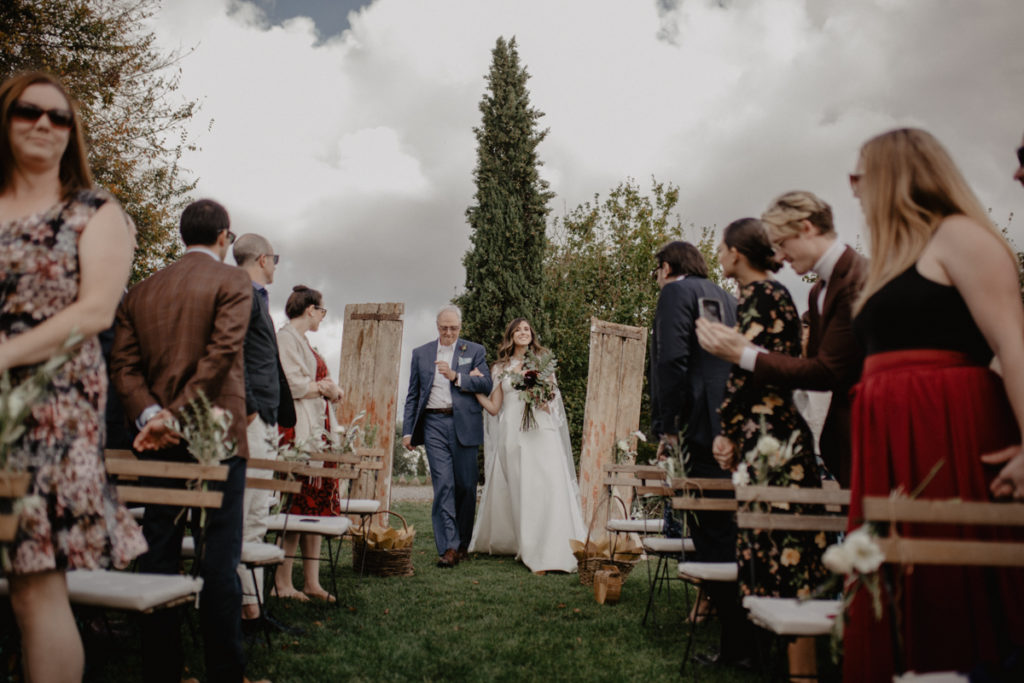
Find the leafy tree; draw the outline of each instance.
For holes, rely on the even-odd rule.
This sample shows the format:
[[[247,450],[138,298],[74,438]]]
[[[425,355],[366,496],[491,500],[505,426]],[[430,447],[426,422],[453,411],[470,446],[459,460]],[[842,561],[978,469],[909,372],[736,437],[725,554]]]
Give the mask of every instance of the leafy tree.
[[[650,193],[646,196],[632,178],[620,183],[603,201],[598,194],[553,223],[553,234],[545,261],[544,312],[549,322],[548,334],[542,339],[559,357],[558,380],[569,418],[572,441],[578,453],[581,437],[589,364],[590,317],[594,316],[610,322],[650,328],[656,306],[659,291],[651,276],[655,253],[662,244],[675,238],[693,242],[707,259],[712,280],[721,281],[721,268],[717,258],[715,232],[710,228],[701,228],[697,240],[686,234],[679,217],[674,211],[679,200],[679,188],[652,178]],[[645,373],[641,428],[649,424],[649,409]]]
[[[505,327],[514,317],[525,316],[542,330],[545,322],[539,319],[544,278],[543,265],[547,241],[545,230],[549,199],[554,195],[547,190],[548,183],[539,176],[537,147],[548,131],[538,129],[537,122],[544,114],[531,106],[526,85],[529,75],[520,63],[515,39],[507,41],[499,37],[493,50],[487,88],[479,106],[482,116],[482,124],[474,129],[478,144],[474,177],[476,188],[474,203],[465,212],[471,227],[471,246],[463,258],[466,274],[465,291],[454,300],[463,310],[463,335],[484,344],[493,355],[496,351]]]
[[[192,149],[183,126],[194,115],[197,104],[190,101],[173,102],[180,74],[173,68],[182,56],[176,52],[165,54],[155,50],[155,37],[144,25],[159,9],[159,0],[4,0],[0,5],[0,79],[21,71],[41,68],[59,77],[80,105],[89,147],[89,161],[98,185],[112,191],[138,226],[138,246],[131,281],[140,280],[180,254],[177,226],[178,216],[196,182],[186,178],[178,163],[184,150]]]

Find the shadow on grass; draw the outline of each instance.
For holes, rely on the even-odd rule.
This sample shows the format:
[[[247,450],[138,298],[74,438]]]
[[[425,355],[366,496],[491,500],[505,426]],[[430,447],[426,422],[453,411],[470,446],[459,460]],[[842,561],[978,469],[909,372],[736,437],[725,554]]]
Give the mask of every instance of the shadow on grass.
[[[430,522],[430,503],[395,503],[395,507],[418,531],[413,553],[414,577],[359,577],[351,568],[350,545],[342,552],[337,606],[270,598],[268,608],[278,620],[307,629],[301,638],[276,634],[269,650],[260,638],[247,644],[249,678],[269,678],[276,683],[326,681],[521,681],[526,680],[605,681],[678,679],[686,633],[681,583],[673,582],[670,601],[663,595],[658,603],[657,626],[640,626],[647,597],[647,571],[643,563],[635,568],[624,585],[618,605],[597,605],[590,588],[580,585],[577,574],[536,576],[511,557],[477,556],[451,570],[438,570]],[[95,681],[140,681],[137,646],[108,659]],[[710,668],[698,670],[699,681],[756,681],[756,676],[730,669]],[[714,621],[698,627],[695,651],[716,649],[719,625]],[[184,639],[188,667],[203,680],[201,647],[186,633]],[[295,568],[295,585],[301,588],[301,565]],[[328,586],[327,565],[322,565],[321,581]]]

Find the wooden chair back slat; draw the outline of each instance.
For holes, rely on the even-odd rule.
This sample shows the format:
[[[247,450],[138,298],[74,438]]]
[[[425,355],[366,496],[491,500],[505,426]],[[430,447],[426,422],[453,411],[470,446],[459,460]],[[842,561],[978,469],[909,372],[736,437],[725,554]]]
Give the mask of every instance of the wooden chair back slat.
[[[846,506],[850,504],[851,495],[849,490],[835,489],[752,486],[741,486],[736,488],[736,497],[738,501],[743,502],[765,501],[770,502],[812,504],[825,504]]]
[[[1007,542],[935,539],[917,539],[898,537],[876,539],[887,562],[907,565],[916,564],[961,566],[1018,567],[1024,566],[1024,543]]]
[[[334,479],[354,479],[359,475],[352,469],[319,467],[304,465],[299,465],[294,470],[295,474],[308,477],[320,477]]]
[[[2,514],[0,517],[0,542],[9,542],[14,540],[17,531],[18,519],[14,514]]]
[[[124,475],[136,477],[170,478],[177,479],[200,479],[206,481],[226,481],[228,472],[228,467],[224,465],[201,465],[197,463],[163,461],[138,459],[132,460],[114,458],[106,460],[106,468],[108,473],[114,475]]]
[[[301,492],[302,482],[296,480],[266,479],[247,477],[246,482],[246,488],[257,490],[265,490],[293,494]]]
[[[673,495],[675,489],[665,486],[636,486],[634,489],[637,494],[642,495],[647,495],[664,496],[669,497]]]
[[[255,458],[250,458],[247,462],[247,470],[268,470],[277,473],[287,474],[293,472],[295,468],[304,463],[289,461]]]
[[[864,498],[863,513],[865,520],[877,522],[897,522],[1013,526],[1024,526],[1024,504],[1011,502],[1001,503],[962,501],[954,499],[944,500],[900,499],[868,496]]]
[[[700,478],[685,477],[671,479],[670,484],[673,488],[678,490],[717,491],[733,491],[735,487],[730,479],[724,478]]]
[[[833,515],[805,515],[758,513],[737,511],[737,526],[742,529],[749,529],[791,531],[813,531],[842,532],[846,530],[847,524],[847,516]]]
[[[129,503],[188,507],[217,508],[221,507],[223,499],[223,493],[219,491],[211,491],[176,489],[128,485],[118,485],[117,489],[119,497],[122,503]]]

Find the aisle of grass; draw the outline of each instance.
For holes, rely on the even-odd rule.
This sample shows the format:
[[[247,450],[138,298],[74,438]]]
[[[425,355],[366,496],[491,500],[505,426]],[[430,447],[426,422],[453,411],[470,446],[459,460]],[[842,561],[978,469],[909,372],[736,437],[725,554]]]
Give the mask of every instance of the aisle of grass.
[[[258,641],[248,645],[250,677],[268,677],[276,683],[326,681],[484,681],[559,680],[604,681],[678,679],[684,638],[680,584],[673,585],[672,610],[663,598],[658,627],[639,625],[647,596],[647,570],[641,563],[625,583],[619,605],[597,605],[591,589],[580,585],[577,574],[536,576],[511,558],[478,556],[452,570],[437,569],[429,516],[430,503],[399,503],[394,507],[418,530],[413,554],[416,576],[397,578],[359,577],[353,573],[348,547],[343,554],[338,608],[270,598],[270,610],[282,621],[308,629],[301,638],[276,635],[271,650]],[[105,672],[103,680],[138,680],[135,654]],[[752,681],[755,677],[731,670],[702,669],[700,680]],[[701,625],[698,649],[709,649],[717,638],[717,623]],[[198,648],[186,637],[190,668],[203,680]],[[296,568],[296,585],[301,586],[301,572]],[[325,564],[321,580],[329,586]]]

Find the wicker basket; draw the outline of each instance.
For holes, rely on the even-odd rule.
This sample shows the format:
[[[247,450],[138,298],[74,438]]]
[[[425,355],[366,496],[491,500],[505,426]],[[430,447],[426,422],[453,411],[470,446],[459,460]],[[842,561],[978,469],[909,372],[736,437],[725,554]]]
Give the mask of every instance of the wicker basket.
[[[353,540],[353,570],[381,577],[404,576],[412,576],[414,572],[412,561],[412,546],[404,548],[392,549],[368,548],[362,535],[356,535]],[[404,528],[408,528],[405,518],[395,512],[388,510],[384,510],[380,512],[396,516],[402,521]]]
[[[594,572],[605,566],[613,566],[618,569],[621,576],[621,581],[624,582],[633,568],[640,560],[639,556],[632,560],[615,560],[605,556],[593,556],[577,560],[580,583],[585,586],[593,586]],[[589,527],[584,547],[589,547],[590,538],[597,515],[596,511]],[[625,512],[625,504],[620,497],[614,496],[622,507]],[[609,552],[614,557],[614,545]]]

